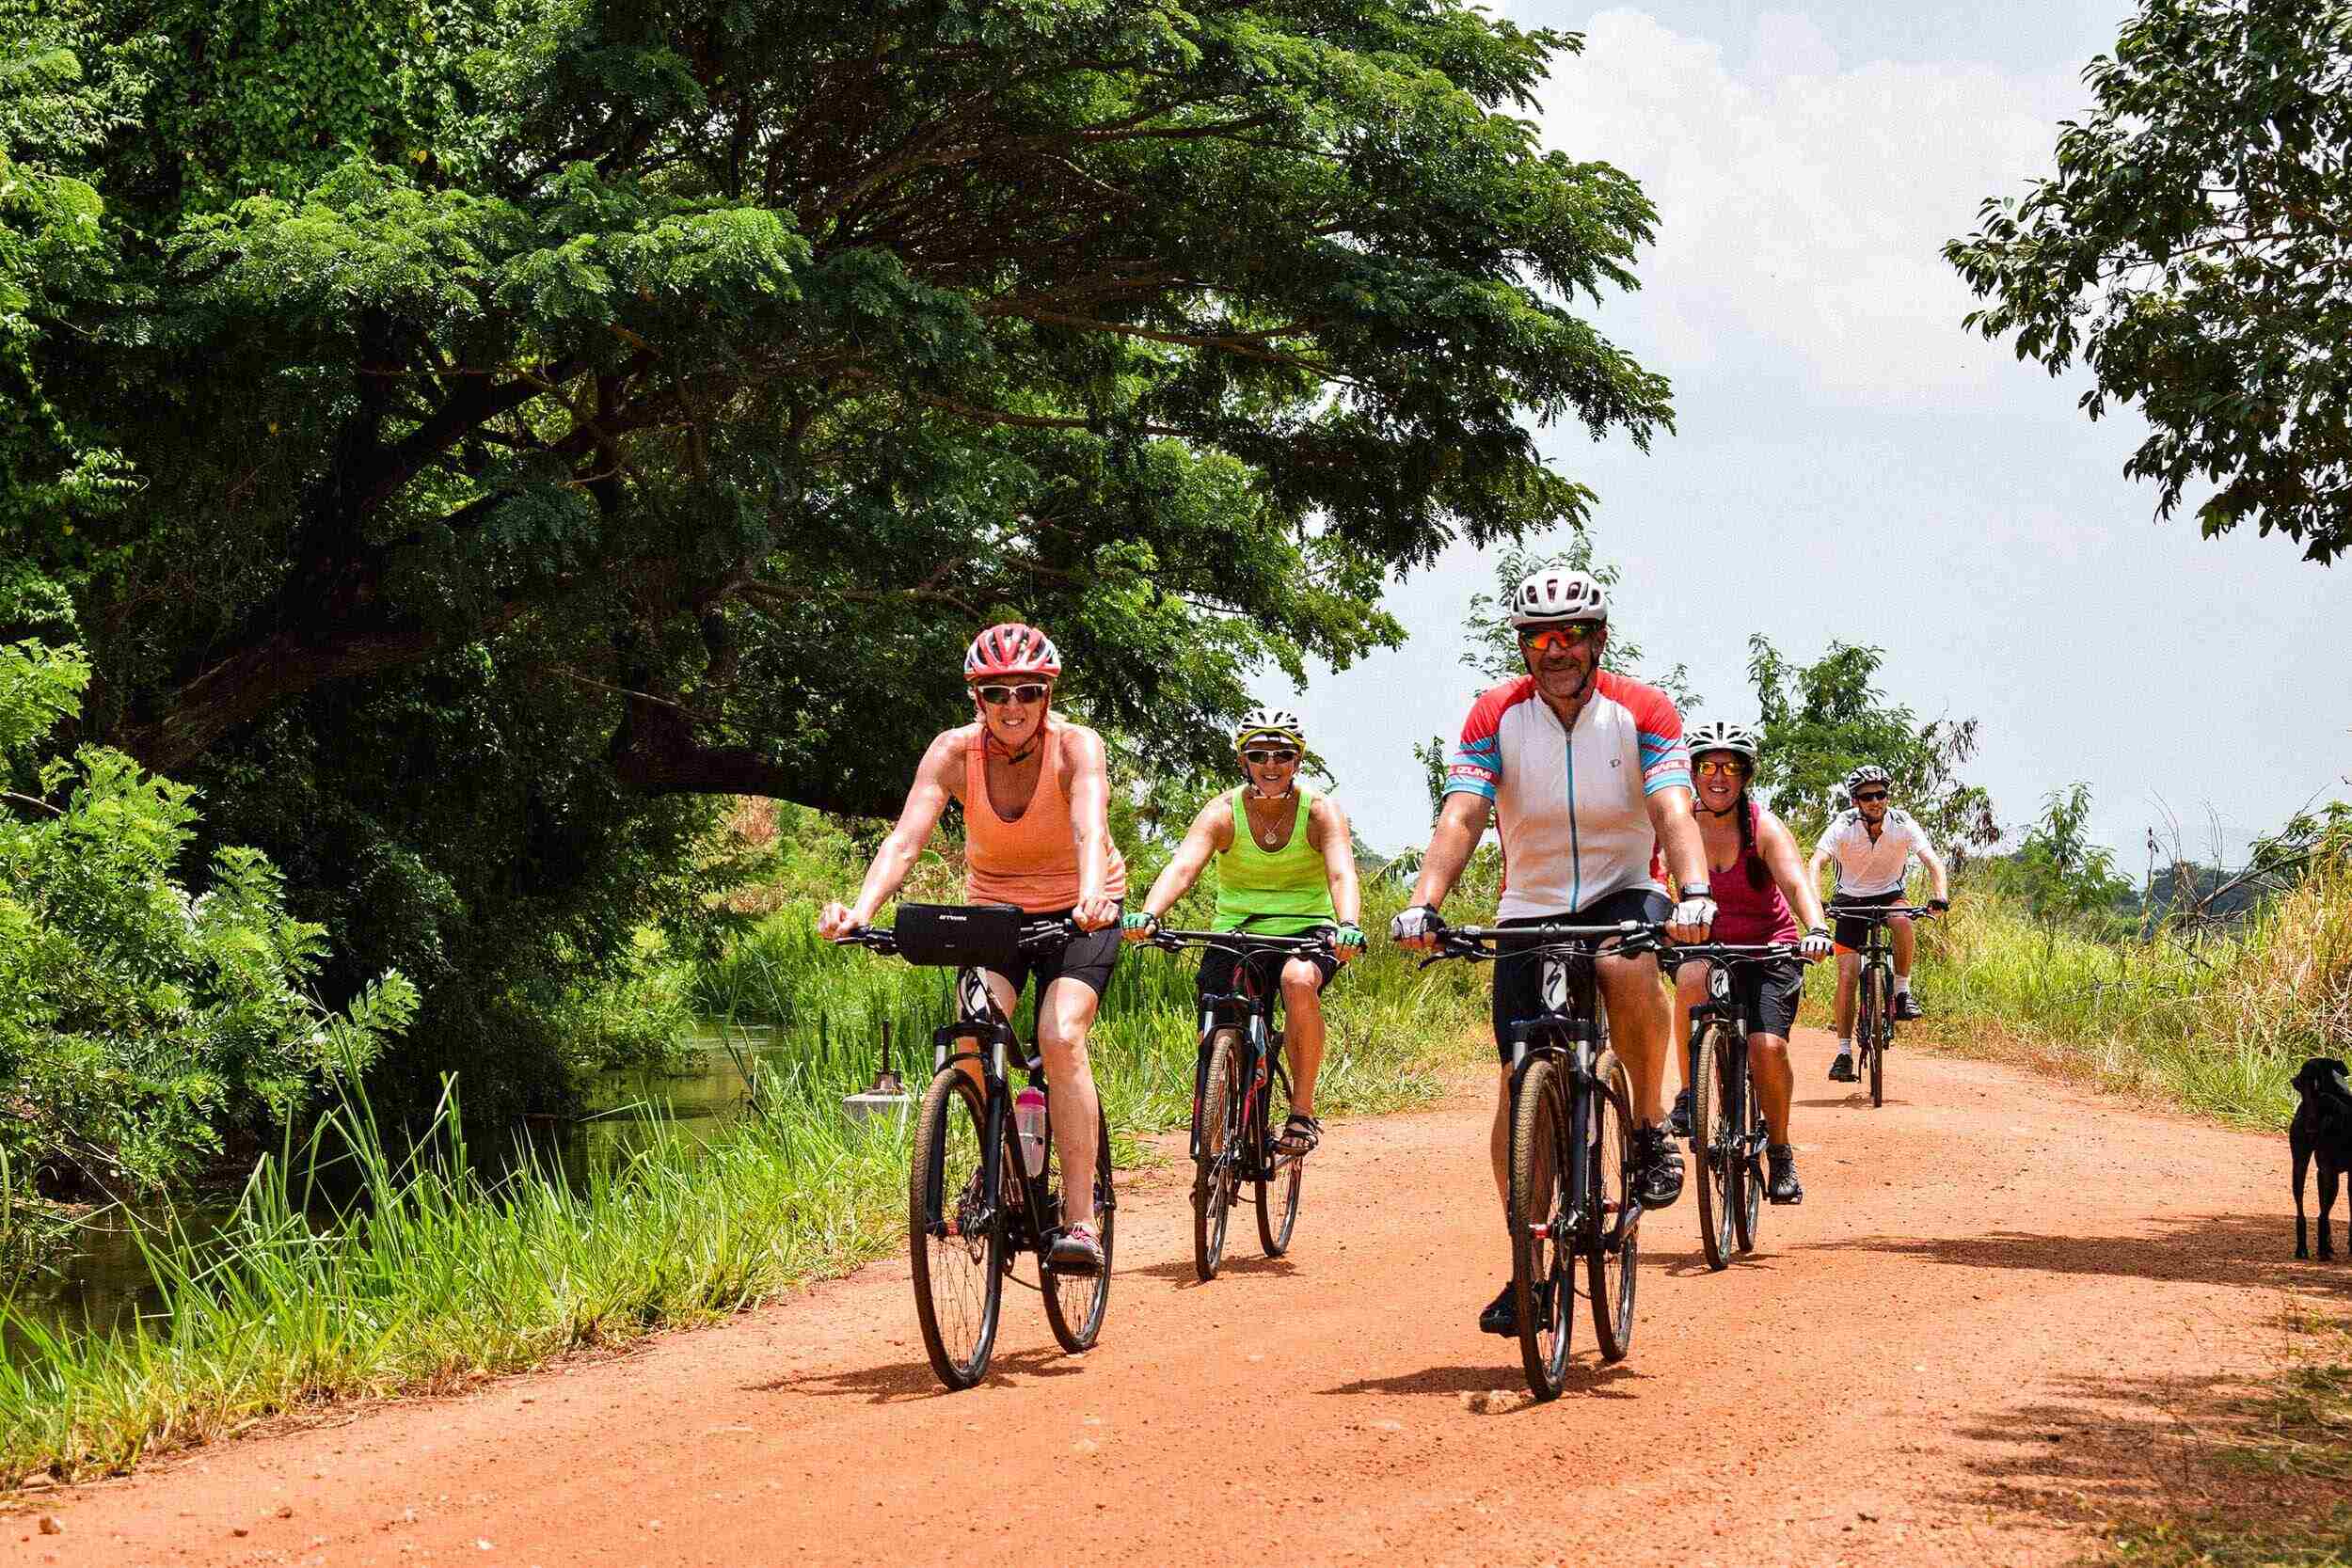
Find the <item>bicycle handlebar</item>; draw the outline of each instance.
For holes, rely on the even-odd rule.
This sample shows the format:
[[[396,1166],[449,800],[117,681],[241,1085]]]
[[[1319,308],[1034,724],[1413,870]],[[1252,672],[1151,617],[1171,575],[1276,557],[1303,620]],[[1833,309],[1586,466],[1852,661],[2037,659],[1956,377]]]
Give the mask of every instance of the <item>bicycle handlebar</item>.
[[[1672,944],[1660,955],[1675,961],[1706,961],[1730,964],[1752,963],[1804,958],[1800,947],[1793,943],[1745,944],[1712,942]]]
[[[1588,956],[1597,956],[1597,943],[1616,938],[1612,953],[1628,957],[1658,951],[1668,945],[1665,924],[1628,921],[1613,925],[1502,927],[1449,927],[1433,933],[1439,949],[1421,960],[1420,968],[1450,958],[1484,961],[1582,944],[1595,944],[1585,950]]]
[[[1924,905],[1873,906],[1841,906],[1834,900],[1824,908],[1824,914],[1833,922],[1839,920],[1855,920],[1869,924],[1884,924],[1889,917],[1937,918],[1947,912]]]
[[[1074,939],[1081,931],[1074,921],[1064,916],[1025,924],[1016,945],[1024,951]],[[896,956],[899,951],[896,931],[886,927],[860,926],[833,940],[836,944],[863,946],[882,954]]]
[[[1254,950],[1295,954],[1324,953],[1337,956],[1328,937],[1284,937],[1236,931],[1184,930],[1161,927],[1147,939],[1150,944],[1173,953],[1188,946],[1227,950],[1245,957]]]

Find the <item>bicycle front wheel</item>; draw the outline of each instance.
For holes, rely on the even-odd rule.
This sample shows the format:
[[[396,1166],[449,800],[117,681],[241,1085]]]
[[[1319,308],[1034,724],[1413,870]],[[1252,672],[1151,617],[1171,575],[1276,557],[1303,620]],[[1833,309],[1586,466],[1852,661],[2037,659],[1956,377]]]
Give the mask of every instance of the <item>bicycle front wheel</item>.
[[[1287,1112],[1287,1100],[1279,1074],[1269,1084],[1257,1126],[1255,1204],[1259,1233],[1265,1257],[1279,1258],[1287,1252],[1296,1223],[1303,1182],[1304,1156],[1283,1152],[1277,1147]]]
[[[1889,1001],[1883,976],[1876,965],[1864,968],[1861,1006],[1868,1063],[1871,1103],[1875,1108],[1883,1104],[1884,1056],[1890,1035],[1890,1025],[1887,1014]]]
[[[1531,1064],[1521,1079],[1511,1123],[1509,1223],[1513,1251],[1514,1302],[1525,1372],[1531,1392],[1540,1401],[1555,1400],[1562,1391],[1572,1338],[1573,1245],[1569,1208],[1569,1134],[1561,1073],[1555,1061],[1543,1057]]]
[[[1237,1194],[1242,1146],[1242,1093],[1240,1080],[1243,1043],[1238,1030],[1217,1029],[1210,1042],[1208,1066],[1196,1119],[1198,1149],[1193,1195],[1196,1276],[1204,1283],[1215,1278],[1220,1263],[1232,1201]]]
[[[1692,1144],[1696,1171],[1697,1205],[1705,1259],[1710,1270],[1722,1270],[1731,1261],[1734,1196],[1731,1103],[1720,1077],[1724,1069],[1725,1039],[1720,1024],[1710,1022],[1701,1024],[1692,1060]]]
[[[1116,1207],[1106,1118],[1098,1102],[1094,1184],[1094,1223],[1104,1259],[1099,1273],[1082,1275],[1060,1273],[1041,1258],[1041,1292],[1050,1328],[1065,1350],[1076,1354],[1094,1345],[1104,1317],[1113,1267]],[[1051,1139],[1050,1127],[1045,1179],[1050,1223],[1056,1227],[1066,1222],[1070,1179],[1062,1161],[1058,1140]]]
[[[1756,1250],[1760,1225],[1761,1206],[1767,1180],[1763,1156],[1768,1140],[1767,1123],[1756,1091],[1748,1047],[1738,1046],[1739,1070],[1729,1076],[1738,1095],[1726,1119],[1737,1137],[1732,1211],[1735,1218],[1739,1251],[1743,1254]]]
[[[958,1067],[950,1066],[937,1073],[921,1105],[909,1182],[909,1228],[916,1312],[928,1355],[940,1380],[950,1389],[969,1388],[985,1375],[1000,1317],[1005,1245],[1005,1214],[983,1187],[985,1103],[980,1088]]]
[[[1587,1128],[1591,1139],[1585,1206],[1589,1217],[1588,1283],[1597,1335],[1603,1358],[1613,1362],[1626,1357],[1631,1342],[1638,1260],[1639,1209],[1633,1194],[1633,1123],[1628,1074],[1613,1052],[1602,1051],[1596,1065]]]

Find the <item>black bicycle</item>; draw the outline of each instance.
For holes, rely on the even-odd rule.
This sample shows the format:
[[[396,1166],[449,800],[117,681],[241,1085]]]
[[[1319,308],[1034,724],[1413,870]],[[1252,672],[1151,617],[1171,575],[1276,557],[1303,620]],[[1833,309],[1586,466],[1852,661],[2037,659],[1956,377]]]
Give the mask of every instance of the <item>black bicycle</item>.
[[[1025,1158],[1016,1122],[1008,1065],[1018,1060],[1029,1085],[1051,1097],[1041,1058],[1028,1053],[986,986],[980,969],[1009,961],[1000,955],[1039,950],[1072,939],[1077,928],[1067,920],[1034,921],[993,906],[900,906],[894,929],[862,928],[842,940],[922,964],[956,965],[957,1019],[934,1033],[934,1075],[919,1107],[909,1182],[909,1229],[916,1311],[927,1352],[938,1377],[951,1389],[968,1388],[985,1376],[1000,1319],[1003,1285],[1023,1251],[1035,1254],[1046,1316],[1057,1340],[1074,1354],[1094,1345],[1104,1319],[1111,1276],[1116,1212],[1106,1120],[1098,1119],[1094,1196],[1102,1267],[1084,1274],[1054,1267],[1048,1255],[1063,1229],[1063,1171],[1049,1116]]]
[[[1572,1338],[1573,1269],[1580,1258],[1585,1266],[1594,1323],[1603,1359],[1616,1362],[1629,1353],[1632,1330],[1642,1209],[1633,1188],[1633,1123],[1629,1077],[1609,1044],[1607,1020],[1598,996],[1595,961],[1604,942],[1613,956],[1630,957],[1661,948],[1664,927],[1629,921],[1618,925],[1446,928],[1438,933],[1438,951],[1422,964],[1455,958],[1481,962],[1508,957],[1540,963],[1541,1011],[1512,1025],[1507,1225],[1512,1245],[1514,1299],[1526,1377],[1537,1400],[1553,1400],[1563,1389]]]
[[[1867,926],[1859,974],[1854,1042],[1860,1069],[1867,1071],[1872,1106],[1883,1106],[1885,1061],[1895,1032],[1893,950],[1887,922],[1897,916],[1928,918],[1939,912],[1927,906],[1852,907],[1831,903],[1826,912],[1834,919],[1864,922]]]
[[[1233,993],[1201,997],[1202,1029],[1193,1101],[1190,1149],[1197,1169],[1193,1190],[1195,1266],[1200,1281],[1213,1280],[1221,1261],[1231,1212],[1244,1181],[1254,1183],[1258,1230],[1265,1256],[1284,1256],[1294,1233],[1300,1203],[1305,1154],[1281,1148],[1278,1107],[1286,1112],[1291,1095],[1281,1028],[1275,1015],[1279,1003],[1279,965],[1290,958],[1332,953],[1327,938],[1276,937],[1246,933],[1160,929],[1150,940],[1170,953],[1190,946],[1235,955]]]
[[[1669,957],[1673,962],[1706,961],[1709,964],[1708,1000],[1690,1008],[1689,1073],[1692,1156],[1697,1168],[1698,1212],[1706,1259],[1711,1270],[1724,1269],[1735,1256],[1755,1251],[1767,1180],[1765,1164],[1769,1131],[1753,1078],[1748,1038],[1752,1025],[1741,1007],[1731,976],[1732,968],[1798,958],[1794,944],[1697,943],[1674,946]]]

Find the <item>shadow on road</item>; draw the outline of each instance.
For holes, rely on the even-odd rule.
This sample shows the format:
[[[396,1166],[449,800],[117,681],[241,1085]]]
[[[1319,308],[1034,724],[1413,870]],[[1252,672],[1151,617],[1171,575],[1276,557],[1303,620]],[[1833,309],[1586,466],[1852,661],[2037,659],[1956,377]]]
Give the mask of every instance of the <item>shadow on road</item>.
[[[1499,1361],[1490,1364],[1432,1368],[1386,1377],[1364,1378],[1321,1390],[1326,1395],[1396,1394],[1442,1395],[1499,1392],[1525,1397],[1525,1386],[1518,1365]],[[1629,1363],[1605,1363],[1581,1355],[1571,1362],[1565,1376],[1563,1401],[1572,1401],[1581,1395],[1616,1400],[1633,1399],[1632,1390],[1617,1386],[1640,1378]]]
[[[1967,1268],[2017,1270],[2061,1275],[2104,1275],[2125,1278],[2231,1285],[2286,1285],[2352,1295],[2352,1260],[2328,1264],[2293,1260],[2293,1219],[2231,1214],[2159,1216],[2150,1233],[2134,1236],[2075,1236],[1994,1228],[1975,1236],[1933,1238],[1874,1236],[1804,1243],[1791,1251],[1871,1252],[1914,1258]]]
[[[1217,1277],[1220,1281],[1229,1275],[1287,1277],[1296,1275],[1296,1264],[1288,1258],[1255,1257],[1227,1258],[1221,1262]],[[1168,1281],[1184,1288],[1215,1282],[1200,1282],[1193,1260],[1187,1257],[1146,1266],[1114,1271],[1114,1277],[1136,1276]]]
[[[830,1397],[864,1397],[868,1403],[887,1404],[950,1394],[938,1380],[927,1359],[805,1377],[790,1375],[744,1386],[745,1391],[803,1393]],[[1053,1378],[1073,1375],[1083,1370],[1083,1360],[1052,1346],[993,1354],[983,1387],[1024,1377]]]

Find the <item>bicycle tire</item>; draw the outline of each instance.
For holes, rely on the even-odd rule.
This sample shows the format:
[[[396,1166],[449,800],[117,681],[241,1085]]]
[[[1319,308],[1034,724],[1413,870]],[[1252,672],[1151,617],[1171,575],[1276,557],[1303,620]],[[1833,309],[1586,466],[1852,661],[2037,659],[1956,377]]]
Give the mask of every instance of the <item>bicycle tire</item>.
[[[1735,1159],[1734,1217],[1738,1251],[1743,1255],[1756,1251],[1760,1227],[1762,1202],[1768,1180],[1763,1161],[1769,1132],[1754,1078],[1749,1048],[1738,1049],[1739,1069],[1734,1079],[1739,1103],[1729,1119],[1739,1134]]]
[[[1000,1318],[1006,1245],[1006,1218],[999,1204],[982,1237],[964,1234],[964,1219],[979,1194],[986,1119],[983,1093],[957,1065],[937,1072],[918,1112],[916,1141],[909,1176],[909,1233],[917,1318],[927,1353],[937,1377],[952,1391],[970,1387],[985,1376]],[[946,1233],[932,1234],[928,1193],[937,1184]]]
[[[1865,1017],[1868,1020],[1870,1045],[1868,1055],[1870,1094],[1873,1108],[1883,1104],[1884,1060],[1891,1035],[1891,1023],[1887,1014],[1889,1001],[1883,977],[1874,965],[1865,971],[1866,985]]]
[[[1242,1042],[1239,1031],[1229,1027],[1216,1031],[1212,1037],[1198,1120],[1199,1132],[1193,1199],[1194,1218],[1194,1259],[1198,1279],[1204,1283],[1215,1279],[1221,1260],[1233,1197],[1237,1195],[1241,1128],[1241,1088],[1239,1077]]]
[[[1095,1167],[1095,1227],[1103,1256],[1101,1271],[1092,1275],[1063,1275],[1041,1258],[1041,1294],[1052,1333],[1067,1352],[1081,1354],[1096,1342],[1106,1310],[1114,1260],[1116,1205],[1106,1118],[1098,1098],[1098,1119]],[[1061,1165],[1057,1143],[1052,1139],[1049,1126],[1046,1178],[1054,1224],[1060,1225],[1068,1175]]]
[[[1284,1156],[1277,1148],[1281,1123],[1277,1117],[1287,1117],[1287,1095],[1275,1092],[1283,1086],[1280,1073],[1270,1074],[1259,1122],[1255,1165],[1260,1174],[1255,1183],[1255,1209],[1263,1251],[1267,1258],[1280,1258],[1287,1252],[1295,1231],[1303,1183],[1304,1156]]]
[[[1508,1221],[1512,1241],[1514,1302],[1524,1370],[1531,1393],[1539,1401],[1555,1400],[1563,1390],[1573,1334],[1573,1238],[1568,1226],[1569,1131],[1565,1114],[1566,1097],[1557,1063],[1541,1057],[1530,1065],[1520,1080],[1511,1119]]]
[[[1720,1090],[1724,1033],[1719,1023],[1709,1021],[1700,1026],[1695,1051],[1692,1053],[1691,1109],[1692,1159],[1696,1166],[1697,1205],[1705,1258],[1709,1270],[1720,1271],[1727,1266],[1733,1256],[1733,1211],[1736,1200],[1731,1183],[1735,1150],[1728,1139],[1734,1130],[1726,1116],[1730,1101]]]
[[[1633,1194],[1632,1120],[1628,1075],[1613,1052],[1603,1051],[1597,1059],[1590,1097],[1592,1147],[1586,1164],[1590,1249],[1586,1255],[1594,1323],[1604,1361],[1623,1360],[1630,1349],[1638,1268],[1639,1212]]]

